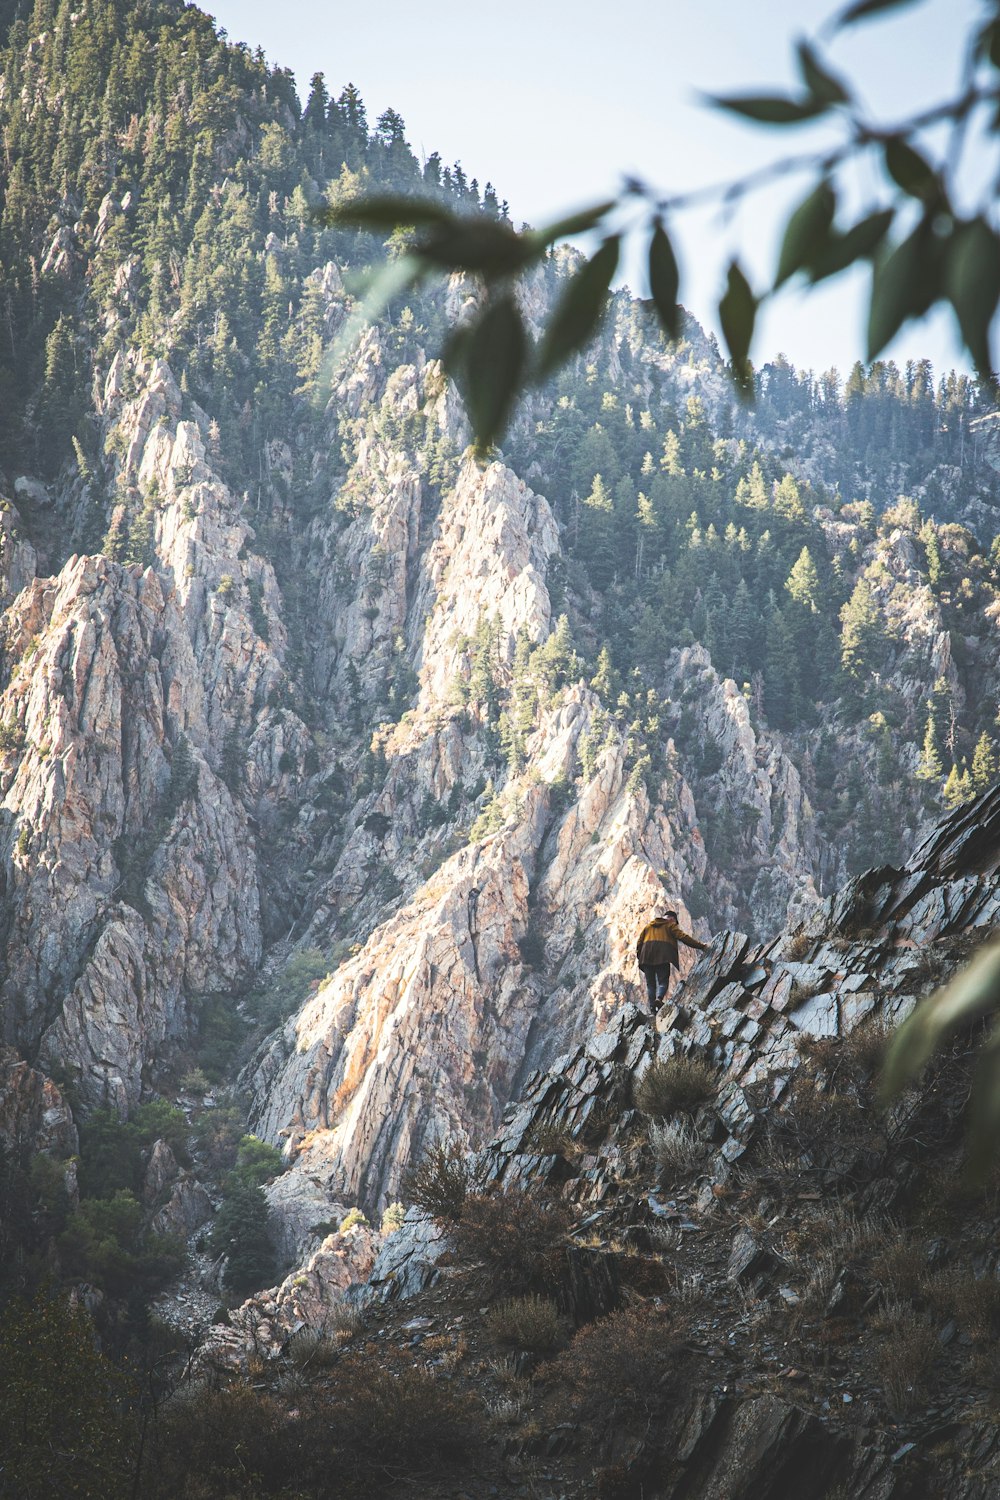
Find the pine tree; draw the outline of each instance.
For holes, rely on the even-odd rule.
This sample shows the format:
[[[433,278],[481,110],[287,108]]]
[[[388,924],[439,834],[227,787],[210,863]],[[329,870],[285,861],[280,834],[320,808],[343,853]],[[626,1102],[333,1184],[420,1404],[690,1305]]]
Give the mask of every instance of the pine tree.
[[[613,664],[609,648],[606,644],[601,647],[598,658],[597,668],[590,684],[606,704],[615,703],[622,689],[621,678]]]
[[[841,664],[847,678],[859,683],[881,664],[885,641],[885,634],[880,612],[867,579],[860,577],[857,582],[850,598],[841,609]]]
[[[949,811],[954,811],[972,799],[975,794],[970,773],[963,763],[963,770],[959,772],[957,765],[953,762],[942,793],[942,799],[945,806]]]
[[[790,522],[805,520],[806,513],[797,484],[792,475],[786,473],[776,487],[774,493],[774,509],[777,515]]]
[[[213,1254],[227,1256],[224,1279],[227,1289],[241,1296],[270,1283],[274,1275],[275,1259],[268,1202],[262,1188],[240,1178],[233,1172],[225,1188],[223,1201],[212,1227],[209,1243]]]
[[[917,778],[928,783],[938,783],[943,773],[943,767],[937,741],[937,734],[933,712],[928,717],[922,751],[916,774]]]
[[[680,442],[676,432],[671,429],[667,432],[663,445],[663,449],[660,466],[665,473],[671,476],[682,476],[685,472],[680,460]]]
[[[326,87],[324,74],[318,71],[312,75],[310,82],[310,91],[302,118],[304,124],[316,130],[325,129],[327,122],[327,113],[329,97]]]
[[[782,611],[774,608],[768,622],[765,648],[764,685],[764,698],[765,710],[771,724],[779,728],[793,728],[799,719],[801,708],[801,693],[799,680],[800,660],[792,632]]]
[[[997,763],[994,745],[988,733],[984,730],[976,743],[971,766],[971,781],[973,789],[976,794],[983,792],[990,786],[996,777]]]
[[[763,511],[768,508],[768,496],[763,474],[759,462],[755,461],[748,475],[740,480],[735,495],[736,503],[754,510]]]
[[[784,587],[794,601],[814,615],[818,612],[818,601],[820,594],[820,581],[816,567],[808,547],[804,546],[785,583]]]

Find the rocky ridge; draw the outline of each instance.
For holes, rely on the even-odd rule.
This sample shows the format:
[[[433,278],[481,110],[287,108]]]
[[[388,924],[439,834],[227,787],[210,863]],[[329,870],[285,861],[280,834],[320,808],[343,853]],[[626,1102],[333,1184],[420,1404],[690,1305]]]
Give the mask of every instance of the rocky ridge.
[[[879,1118],[869,1095],[881,1039],[995,927],[1000,906],[1000,790],[940,824],[903,869],[873,869],[828,900],[801,926],[762,946],[737,933],[722,933],[687,976],[655,1032],[633,1004],[623,1004],[604,1029],[531,1077],[476,1161],[476,1188],[509,1203],[562,1201],[573,1214],[559,1298],[579,1333],[616,1308],[655,1308],[665,1332],[682,1324],[688,1383],[644,1430],[623,1410],[617,1431],[597,1440],[569,1419],[546,1438],[525,1417],[502,1444],[512,1494],[530,1475],[542,1494],[640,1493],[654,1497],[758,1495],[906,1500],[931,1492],[982,1500],[995,1488],[1000,1455],[985,1407],[997,1396],[984,1338],[996,1308],[995,1198],[962,1200],[954,1169],[970,1040],[937,1067],[935,1080]],[[297,1276],[233,1314],[233,1329],[215,1331],[202,1357],[237,1369],[249,1345],[277,1371],[303,1329],[323,1327],[351,1297],[363,1310],[363,1329],[343,1336],[384,1359],[398,1342],[420,1366],[475,1389],[489,1407],[488,1340],[473,1303],[489,1296],[453,1254],[450,1228],[410,1209],[403,1226],[377,1245],[362,1231],[355,1287],[344,1284],[353,1232],[328,1239]],[[645,1074],[678,1059],[697,1060],[713,1078],[694,1114],[687,1162],[650,1156],[649,1122],[637,1107]],[[911,1328],[926,1329],[933,1357],[896,1377],[894,1361]],[[534,1377],[527,1407],[549,1412],[553,1373],[522,1355]],[[363,1269],[377,1249],[367,1285]]]

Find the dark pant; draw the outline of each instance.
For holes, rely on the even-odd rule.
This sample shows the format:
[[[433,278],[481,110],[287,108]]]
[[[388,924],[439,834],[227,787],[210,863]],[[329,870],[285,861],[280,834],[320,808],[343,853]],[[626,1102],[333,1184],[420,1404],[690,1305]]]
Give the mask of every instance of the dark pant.
[[[643,971],[646,982],[648,999],[651,1008],[656,1009],[666,997],[670,974],[670,964],[644,967]]]

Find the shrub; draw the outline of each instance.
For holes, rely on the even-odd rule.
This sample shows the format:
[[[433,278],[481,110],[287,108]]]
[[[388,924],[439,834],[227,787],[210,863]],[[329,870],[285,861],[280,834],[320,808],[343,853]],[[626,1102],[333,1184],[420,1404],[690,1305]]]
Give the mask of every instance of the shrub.
[[[181,1076],[179,1083],[180,1088],[186,1093],[201,1095],[206,1094],[211,1086],[208,1077],[200,1067],[193,1067],[186,1070]]]
[[[663,1408],[681,1382],[681,1342],[665,1312],[646,1303],[616,1311],[578,1331],[569,1347],[543,1368],[542,1374],[554,1391],[549,1403],[555,1421],[562,1418],[566,1389],[572,1394],[573,1422],[610,1424],[633,1415],[647,1421]]]
[[[193,1127],[193,1135],[196,1147],[210,1170],[219,1171],[233,1164],[243,1132],[244,1118],[236,1105],[224,1104],[208,1110],[198,1116]]]
[[[393,1233],[402,1226],[405,1216],[405,1210],[403,1204],[397,1201],[389,1204],[382,1215],[380,1231],[383,1236]]]
[[[145,1152],[158,1139],[164,1139],[181,1161],[188,1161],[186,1146],[189,1128],[184,1112],[162,1100],[154,1100],[139,1106],[129,1121],[121,1121],[113,1110],[105,1108],[94,1111],[81,1130],[80,1189],[85,1196],[108,1196],[120,1190],[136,1191],[141,1186]]]
[[[340,1225],[340,1232],[344,1233],[358,1226],[369,1227],[369,1222],[367,1218],[359,1208],[355,1206],[350,1209],[344,1218]]]
[[[544,1156],[552,1155],[570,1159],[577,1153],[579,1148],[566,1127],[550,1120],[540,1120],[532,1127],[525,1142],[525,1149],[532,1154]]]
[[[182,1387],[167,1404],[152,1434],[142,1492],[152,1500],[205,1500],[212,1495],[255,1500],[261,1496],[334,1496],[339,1500],[364,1500],[394,1492],[398,1486],[434,1477],[436,1484],[448,1466],[467,1459],[477,1445],[477,1408],[471,1396],[459,1394],[451,1383],[401,1360],[375,1364],[371,1360],[346,1355],[325,1371],[322,1384],[297,1380],[294,1413],[288,1413],[273,1397],[243,1382],[218,1391],[196,1381]]]
[[[142,1493],[163,1500],[182,1500],[225,1495],[255,1497],[260,1494],[280,1494],[288,1476],[288,1456],[284,1441],[289,1423],[275,1399],[243,1382],[217,1391],[195,1381],[181,1387],[166,1405],[153,1429],[153,1441]]]
[[[535,1295],[528,1295],[498,1302],[486,1315],[485,1326],[489,1337],[499,1344],[543,1354],[552,1353],[566,1339],[566,1326],[554,1301]]]
[[[236,1060],[249,1035],[250,1026],[235,1008],[234,1002],[226,995],[214,994],[203,998],[199,1018],[199,1031],[197,1045],[197,1062],[211,1081],[218,1083],[234,1073]]]
[[[0,722],[0,755],[19,755],[24,747],[26,735],[23,726],[13,717]]]
[[[937,1336],[928,1319],[914,1312],[912,1308],[898,1302],[887,1303],[878,1322],[888,1336],[875,1355],[875,1365],[880,1376],[887,1404],[893,1412],[903,1412],[915,1405],[938,1348]]]
[[[467,1196],[477,1182],[477,1174],[464,1147],[456,1141],[447,1140],[431,1146],[419,1164],[405,1173],[402,1182],[403,1193],[413,1204],[435,1218],[453,1222],[460,1218]]]
[[[693,1112],[706,1100],[713,1095],[717,1086],[716,1072],[706,1063],[690,1057],[680,1056],[664,1060],[653,1060],[635,1087],[635,1104],[642,1113],[655,1117],[664,1117],[680,1111]]]
[[[439,1474],[440,1467],[465,1458],[475,1443],[478,1413],[473,1398],[458,1393],[449,1381],[406,1363],[391,1365],[376,1364],[367,1358],[347,1356],[338,1366],[331,1392],[331,1404],[321,1413],[341,1454],[344,1467],[370,1483],[373,1477],[397,1480],[404,1475],[409,1479]]]
[[[518,947],[523,963],[527,966],[534,969],[542,969],[545,965],[547,952],[545,938],[533,920],[529,920],[526,930],[518,940]]]
[[[253,998],[255,1013],[268,1030],[278,1026],[301,1008],[320,981],[324,980],[336,966],[336,954],[327,954],[317,948],[306,948],[293,953],[279,972]]]
[[[652,1123],[649,1134],[650,1144],[658,1170],[666,1178],[694,1171],[701,1162],[703,1155],[702,1143],[691,1125],[685,1121],[674,1120]]]
[[[528,1193],[510,1190],[468,1195],[460,1218],[450,1231],[456,1254],[461,1260],[481,1264],[492,1287],[511,1293],[519,1293],[558,1285],[564,1264],[564,1242],[572,1222],[569,1212],[563,1205],[546,1204]]]
[[[70,1217],[58,1241],[61,1261],[67,1273],[89,1281],[114,1296],[126,1298],[136,1292],[150,1295],[161,1288],[185,1263],[184,1245],[171,1237],[142,1234],[143,1207],[129,1190],[120,1190],[110,1197],[85,1199]]]
[[[227,1261],[223,1280],[227,1289],[238,1295],[244,1295],[271,1284],[275,1270],[275,1259],[270,1227],[270,1209],[261,1187],[232,1175],[227,1182],[224,1199],[209,1236],[209,1247],[213,1255],[226,1255]]]
[[[280,1150],[252,1134],[244,1134],[239,1143],[235,1165],[229,1176],[259,1188],[282,1172],[283,1166]]]

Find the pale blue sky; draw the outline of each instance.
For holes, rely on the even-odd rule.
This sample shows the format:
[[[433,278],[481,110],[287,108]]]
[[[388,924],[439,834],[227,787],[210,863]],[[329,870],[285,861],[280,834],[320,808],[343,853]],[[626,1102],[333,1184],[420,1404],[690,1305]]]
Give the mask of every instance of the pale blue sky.
[[[390,105],[402,114],[415,153],[438,151],[510,201],[513,218],[535,223],[613,190],[623,172],[635,172],[667,192],[740,176],[786,149],[801,150],[824,138],[819,127],[780,131],[740,124],[703,108],[698,93],[755,90],[795,83],[792,40],[816,32],[836,7],[816,0],[620,0],[614,5],[587,0],[569,6],[508,0],[502,10],[457,0],[385,0],[373,6],[354,0],[206,0],[232,39],[262,46],[270,59],[295,70],[304,102],[311,73],[322,70],[333,93],[352,80],[365,98],[371,124]],[[940,98],[959,75],[961,38],[983,7],[974,0],[925,0],[920,6],[856,26],[833,42],[828,59],[858,83],[884,123]],[[714,328],[714,306],[730,252],[738,247],[759,286],[773,273],[780,208],[803,195],[804,178],[755,198],[728,226],[713,214],[684,215],[677,236],[685,276],[681,300],[707,325]],[[764,316],[753,354],[758,363],[782,349],[800,367],[845,369],[863,353],[863,320],[858,289],[866,275],[859,270],[852,282],[805,296],[787,290]],[[937,314],[888,350],[898,360],[927,354],[939,369],[965,361],[956,347],[949,315]],[[983,155],[972,142],[972,167],[983,173]],[[629,266],[629,281],[641,288],[639,267]],[[859,204],[870,188],[857,183]]]

